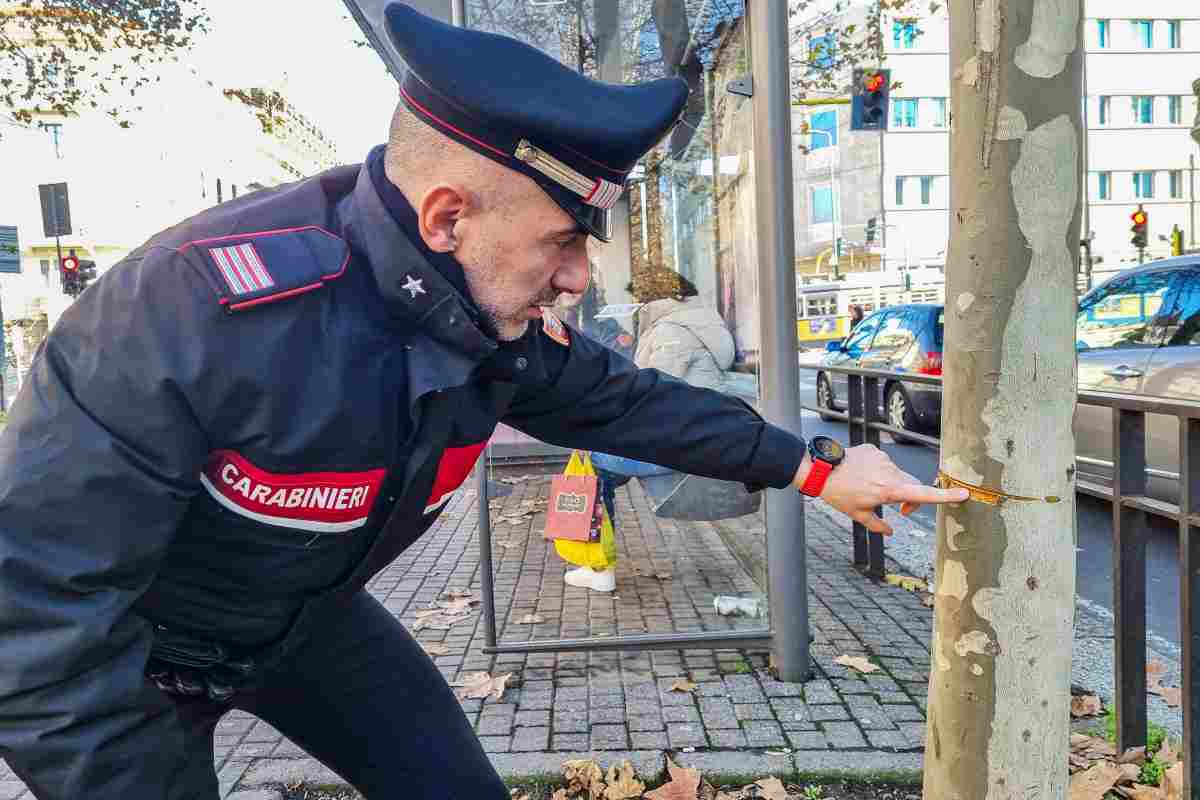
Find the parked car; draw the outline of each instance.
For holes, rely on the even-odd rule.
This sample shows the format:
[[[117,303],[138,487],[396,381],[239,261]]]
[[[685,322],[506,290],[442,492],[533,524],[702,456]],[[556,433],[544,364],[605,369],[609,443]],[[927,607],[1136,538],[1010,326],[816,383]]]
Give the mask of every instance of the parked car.
[[[910,304],[887,307],[864,318],[844,341],[829,343],[821,365],[877,369],[902,374],[941,375],[944,326],[943,306],[934,304]],[[936,385],[907,384],[897,381],[882,381],[875,401],[880,414],[894,427],[916,432],[937,431],[941,411],[941,388]],[[844,374],[818,371],[816,384],[817,406],[834,410],[844,410],[848,401],[848,380]]]
[[[1076,333],[1079,389],[1200,402],[1200,256],[1190,255],[1161,260],[1122,272],[1079,299]],[[853,366],[940,375],[943,328],[941,306],[911,305],[885,308],[864,319],[844,342],[831,344],[822,365]],[[1075,416],[1078,480],[1109,486],[1112,480],[1112,411],[1106,407],[1078,405]],[[1171,503],[1178,499],[1178,421],[1173,417],[1150,414],[1146,417],[1148,477],[1147,494]],[[908,430],[936,430],[940,419],[940,387],[901,386],[898,382],[886,381],[876,401],[890,424]],[[817,405],[835,410],[845,409],[848,385],[843,375],[817,372]]]

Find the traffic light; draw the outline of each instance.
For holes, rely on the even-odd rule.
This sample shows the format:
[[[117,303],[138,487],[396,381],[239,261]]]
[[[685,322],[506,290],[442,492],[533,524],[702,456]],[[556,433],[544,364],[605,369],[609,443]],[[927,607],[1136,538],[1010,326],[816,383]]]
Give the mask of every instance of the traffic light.
[[[877,218],[873,217],[867,220],[865,234],[865,240],[868,245],[875,242],[877,234]]]
[[[1170,235],[1170,249],[1171,255],[1176,256],[1183,254],[1183,231],[1177,225],[1172,228]]]
[[[851,130],[887,130],[888,108],[890,86],[890,69],[854,68],[852,80],[852,105]]]
[[[1147,231],[1148,215],[1140,203],[1137,208],[1131,215],[1132,224],[1131,229],[1132,237],[1131,241],[1132,245],[1140,250],[1146,248],[1148,240]]]
[[[96,276],[96,266],[94,260],[81,260],[79,263],[79,269],[76,276],[76,295],[81,294],[88,287],[90,283]]]
[[[78,279],[80,266],[80,261],[75,255],[73,249],[68,255],[62,258],[60,263],[63,293],[72,296],[77,296]]]

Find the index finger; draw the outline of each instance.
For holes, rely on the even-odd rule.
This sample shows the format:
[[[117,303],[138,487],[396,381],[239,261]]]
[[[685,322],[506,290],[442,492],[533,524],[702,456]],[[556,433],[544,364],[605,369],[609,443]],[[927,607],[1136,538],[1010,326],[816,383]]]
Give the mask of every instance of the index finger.
[[[949,504],[965,502],[970,496],[968,490],[960,487],[956,488],[943,489],[918,483],[902,484],[893,487],[893,495],[892,502],[907,503],[920,505],[927,504]]]

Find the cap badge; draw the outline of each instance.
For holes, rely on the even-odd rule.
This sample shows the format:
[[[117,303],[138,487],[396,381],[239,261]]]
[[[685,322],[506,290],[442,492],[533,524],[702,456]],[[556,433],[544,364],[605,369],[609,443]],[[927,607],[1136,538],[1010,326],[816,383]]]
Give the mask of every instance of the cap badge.
[[[586,204],[608,210],[614,206],[623,190],[621,185],[599,178],[589,178],[553,156],[537,148],[526,140],[520,140],[514,152],[514,157],[545,175],[560,185],[579,195]]]

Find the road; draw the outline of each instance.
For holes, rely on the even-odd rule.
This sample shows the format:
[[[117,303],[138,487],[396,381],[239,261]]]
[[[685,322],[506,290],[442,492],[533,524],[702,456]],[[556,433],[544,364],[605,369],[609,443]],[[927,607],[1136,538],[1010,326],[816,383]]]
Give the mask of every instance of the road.
[[[1085,599],[1112,612],[1112,530],[1110,505],[1100,500],[1084,495],[1077,495],[1078,548],[1077,553],[1077,593]],[[1147,624],[1151,632],[1179,646],[1179,589],[1176,526],[1168,521],[1151,518],[1151,530],[1147,545]],[[932,482],[937,472],[938,458],[936,450],[920,445],[897,445],[884,433],[882,447],[901,468],[925,482]],[[845,423],[824,422],[815,414],[805,411],[801,417],[804,436],[827,435],[844,442],[848,439]],[[815,370],[800,369],[802,403],[815,406]],[[936,529],[936,510],[926,506],[912,516],[917,524],[931,531]],[[928,537],[929,547],[934,547],[934,537]]]

